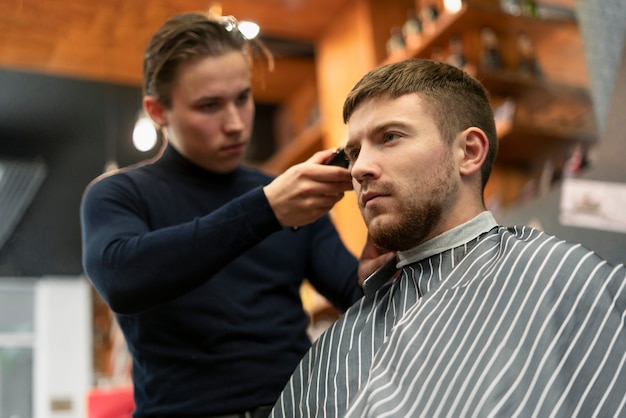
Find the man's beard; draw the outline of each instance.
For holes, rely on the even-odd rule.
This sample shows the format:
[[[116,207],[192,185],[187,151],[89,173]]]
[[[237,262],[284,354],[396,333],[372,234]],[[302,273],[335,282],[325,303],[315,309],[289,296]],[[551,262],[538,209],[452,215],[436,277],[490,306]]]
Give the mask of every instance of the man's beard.
[[[446,205],[451,204],[451,199],[456,193],[458,186],[451,177],[451,161],[447,160],[438,170],[434,177],[428,180],[430,184],[430,198],[424,200],[425,196],[419,196],[419,188],[415,190],[410,199],[404,201],[397,218],[392,221],[379,225],[373,224],[368,225],[370,235],[375,244],[390,251],[404,251],[412,248],[424,242],[439,224],[446,209]]]
[[[402,212],[397,222],[369,231],[375,244],[390,251],[404,251],[412,248],[422,243],[438,223],[442,215],[442,207],[429,202],[419,207],[414,207]]]

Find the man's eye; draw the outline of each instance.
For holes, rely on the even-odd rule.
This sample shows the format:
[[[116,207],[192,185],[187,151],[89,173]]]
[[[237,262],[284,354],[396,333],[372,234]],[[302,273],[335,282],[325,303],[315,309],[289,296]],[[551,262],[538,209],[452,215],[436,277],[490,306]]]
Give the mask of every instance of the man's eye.
[[[359,150],[355,149],[353,150],[351,150],[347,153],[346,154],[348,158],[349,161],[353,162],[357,159],[359,154]]]
[[[393,133],[386,133],[383,138],[384,142],[387,142],[395,139],[399,136],[397,134]]]

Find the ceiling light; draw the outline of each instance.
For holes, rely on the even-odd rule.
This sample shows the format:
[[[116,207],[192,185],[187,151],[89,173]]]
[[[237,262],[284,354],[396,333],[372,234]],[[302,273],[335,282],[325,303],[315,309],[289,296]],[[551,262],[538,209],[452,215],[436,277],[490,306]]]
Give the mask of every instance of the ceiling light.
[[[259,33],[260,29],[259,25],[253,22],[247,21],[241,21],[238,25],[239,30],[245,38],[250,39],[254,39]]]
[[[448,12],[452,13],[456,13],[460,11],[462,7],[462,0],[444,0],[444,7]]]
[[[145,152],[151,150],[155,145],[157,141],[157,132],[151,119],[146,116],[141,116],[136,121],[132,136],[133,144],[138,151]]]

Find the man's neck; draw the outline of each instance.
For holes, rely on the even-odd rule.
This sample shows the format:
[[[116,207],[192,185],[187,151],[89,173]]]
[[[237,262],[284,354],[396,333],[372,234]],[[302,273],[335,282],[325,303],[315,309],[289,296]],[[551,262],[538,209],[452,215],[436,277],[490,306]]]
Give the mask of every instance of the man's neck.
[[[398,267],[413,263],[458,246],[463,245],[477,236],[490,230],[498,225],[491,212],[484,211],[479,214],[470,220],[444,232],[433,238],[409,250],[398,252]]]

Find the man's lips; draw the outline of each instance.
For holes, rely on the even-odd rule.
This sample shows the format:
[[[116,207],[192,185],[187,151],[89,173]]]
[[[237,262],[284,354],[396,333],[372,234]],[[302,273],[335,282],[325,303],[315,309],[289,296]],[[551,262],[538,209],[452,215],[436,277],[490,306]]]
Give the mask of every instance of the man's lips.
[[[386,196],[386,195],[382,193],[372,192],[366,192],[361,195],[361,199],[362,205],[363,207],[367,207],[368,203],[370,204],[376,200],[381,197]]]

